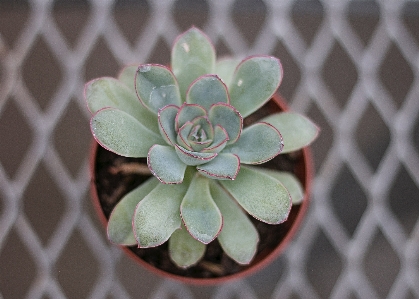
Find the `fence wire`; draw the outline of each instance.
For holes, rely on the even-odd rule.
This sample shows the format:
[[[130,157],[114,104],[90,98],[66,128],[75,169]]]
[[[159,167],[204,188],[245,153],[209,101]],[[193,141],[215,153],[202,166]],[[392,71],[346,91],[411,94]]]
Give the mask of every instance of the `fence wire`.
[[[4,1],[0,2],[0,298],[340,298],[419,298],[419,2],[395,0],[296,0],[222,0],[206,1],[174,0],[136,1],[88,0],[70,1],[58,0]],[[283,255],[270,266],[254,276],[229,284],[210,287],[189,286],[154,276],[134,264],[106,240],[105,233],[90,204],[89,193],[88,157],[91,139],[88,123],[89,118],[82,94],[84,82],[99,76],[115,76],[119,68],[128,63],[154,62],[167,64],[171,45],[176,36],[193,24],[203,29],[215,43],[217,51],[223,55],[274,54],[282,60],[285,76],[280,91],[290,102],[292,109],[307,114],[321,126],[323,132],[313,147],[316,172],[310,209],[301,231]]]

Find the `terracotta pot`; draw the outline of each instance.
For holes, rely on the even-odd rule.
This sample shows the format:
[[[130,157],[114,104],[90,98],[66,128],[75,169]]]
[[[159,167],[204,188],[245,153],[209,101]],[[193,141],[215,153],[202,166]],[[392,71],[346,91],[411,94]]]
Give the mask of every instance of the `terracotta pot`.
[[[311,154],[309,148],[305,148],[295,153],[281,155],[260,166],[279,169],[277,165],[288,165],[304,186],[305,197],[301,205],[293,206],[287,221],[279,225],[267,225],[249,217],[257,225],[258,231],[262,227],[269,239],[276,238],[266,243],[269,245],[261,245],[263,240],[261,235],[260,247],[257,254],[251,264],[246,266],[240,266],[234,263],[234,270],[225,271],[226,275],[217,272],[217,265],[212,262],[208,263],[204,260],[186,271],[178,268],[171,270],[163,270],[166,266],[170,266],[171,261],[166,261],[168,254],[163,252],[164,244],[156,248],[144,249],[121,246],[125,253],[131,257],[142,266],[159,275],[188,283],[200,285],[211,285],[249,276],[267,266],[279,256],[290,242],[300,226],[309,205],[309,199],[313,170]],[[99,178],[98,175],[102,168],[105,158],[101,158],[103,153],[107,155],[115,155],[116,160],[125,160],[120,163],[134,162],[145,163],[145,158],[137,159],[121,157],[107,151],[94,142],[92,147],[90,164],[91,174],[91,196],[97,212],[105,227],[112,207],[128,192],[145,180],[148,176],[136,175],[132,178],[120,176],[122,182],[118,182],[118,174],[109,174],[110,177],[116,176],[116,185],[114,186],[105,179]],[[266,105],[253,114],[245,118],[244,122],[245,126],[267,115],[288,109],[283,99],[277,93]],[[205,271],[194,274],[194,267],[214,268],[215,274],[207,275]],[[112,200],[103,195],[99,196],[104,188],[109,189],[116,194]],[[215,240],[207,246],[207,251],[214,250],[208,246],[219,247],[219,243]],[[224,255],[220,260],[224,261],[230,259]],[[124,188],[120,187],[123,182],[127,186]],[[165,260],[164,265],[160,265],[161,260]],[[160,250],[156,254],[152,250]],[[142,255],[145,251],[147,258]]]

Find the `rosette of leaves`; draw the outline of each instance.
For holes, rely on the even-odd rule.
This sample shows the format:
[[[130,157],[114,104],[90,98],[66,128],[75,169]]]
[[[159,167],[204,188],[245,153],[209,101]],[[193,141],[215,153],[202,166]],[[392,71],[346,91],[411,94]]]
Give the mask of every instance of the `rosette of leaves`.
[[[143,248],[158,246],[169,240],[169,251],[171,259],[180,267],[188,267],[198,262],[204,256],[206,245],[216,238],[228,256],[241,264],[249,264],[255,254],[259,238],[255,228],[245,212],[261,221],[271,224],[279,224],[287,219],[292,203],[297,203],[304,197],[301,185],[292,174],[253,166],[267,161],[279,154],[298,150],[310,144],[318,135],[318,128],[307,118],[298,114],[289,112],[276,113],[243,129],[243,119],[265,104],[278,88],[282,78],[282,68],[278,59],[270,56],[252,56],[240,61],[233,59],[216,60],[215,50],[210,40],[199,29],[191,28],[176,39],[171,54],[171,68],[156,64],[146,64],[126,67],[117,78],[99,78],[86,83],[85,94],[89,109],[93,115],[91,122],[92,134],[101,146],[119,155],[130,157],[147,157],[148,166],[153,176],[122,199],[111,213],[107,228],[109,238],[112,242],[123,245],[137,245]]]

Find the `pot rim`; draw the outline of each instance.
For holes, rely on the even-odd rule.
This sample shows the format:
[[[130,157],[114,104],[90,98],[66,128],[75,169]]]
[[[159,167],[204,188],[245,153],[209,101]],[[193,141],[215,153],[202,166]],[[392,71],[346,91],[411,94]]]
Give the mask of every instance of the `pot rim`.
[[[230,275],[212,278],[201,278],[187,277],[170,273],[160,269],[146,262],[139,257],[125,246],[118,245],[128,256],[147,269],[161,277],[168,278],[178,281],[194,285],[209,286],[241,279],[256,273],[266,267],[279,257],[292,240],[299,229],[306,215],[310,202],[310,198],[314,168],[310,147],[306,147],[302,149],[304,166],[304,199],[300,205],[298,213],[291,227],[283,239],[274,250],[260,260],[239,272]],[[89,167],[90,171],[90,196],[94,207],[103,225],[106,229],[108,221],[101,207],[95,183],[95,165],[98,143],[93,139],[90,151]],[[290,110],[281,94],[276,93],[271,97],[279,107],[285,111]]]

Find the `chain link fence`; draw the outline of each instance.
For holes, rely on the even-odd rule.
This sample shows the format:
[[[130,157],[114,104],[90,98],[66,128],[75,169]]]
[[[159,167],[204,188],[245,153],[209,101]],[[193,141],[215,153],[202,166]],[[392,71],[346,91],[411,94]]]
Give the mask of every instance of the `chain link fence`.
[[[0,2],[0,298],[292,298],[419,298],[419,2],[395,0],[372,1],[368,0],[269,0],[150,0],[4,1]],[[88,123],[89,117],[82,94],[84,82],[99,76],[115,76],[119,68],[128,63],[153,62],[167,64],[171,45],[175,37],[193,24],[203,29],[215,43],[219,55],[273,54],[282,60],[285,76],[280,91],[289,101],[292,109],[307,114],[321,126],[323,132],[313,147],[316,172],[310,210],[300,232],[286,252],[270,266],[252,277],[229,284],[211,287],[190,286],[157,277],[134,264],[106,240],[105,233],[94,212],[89,197],[88,153],[92,142]]]

